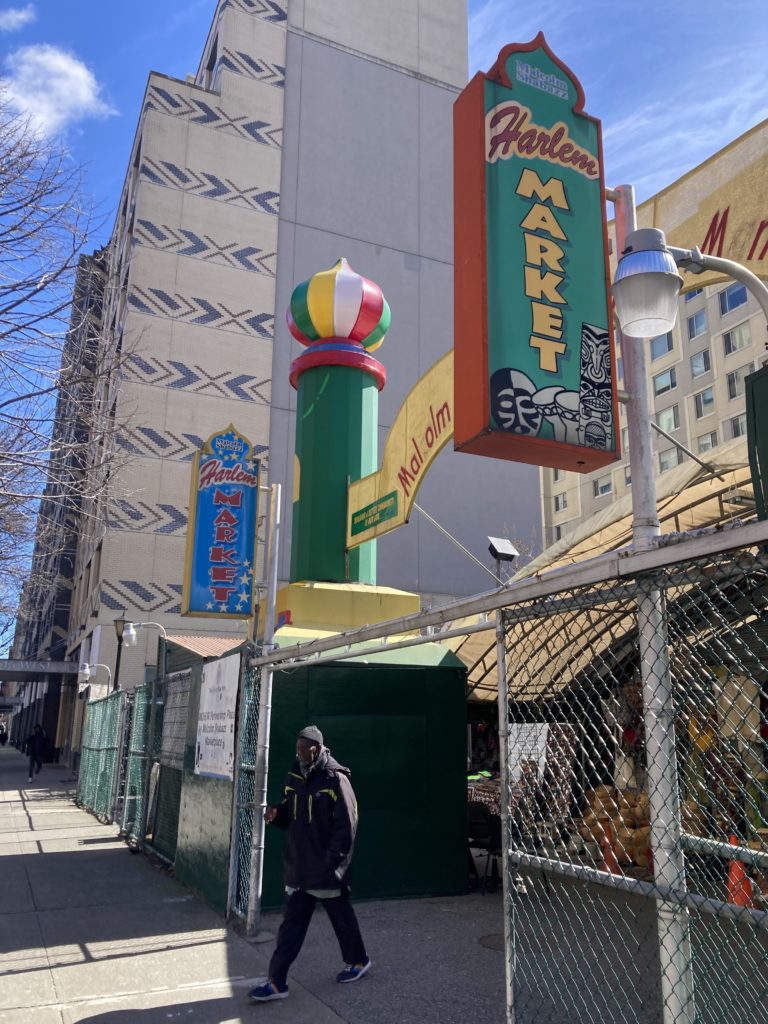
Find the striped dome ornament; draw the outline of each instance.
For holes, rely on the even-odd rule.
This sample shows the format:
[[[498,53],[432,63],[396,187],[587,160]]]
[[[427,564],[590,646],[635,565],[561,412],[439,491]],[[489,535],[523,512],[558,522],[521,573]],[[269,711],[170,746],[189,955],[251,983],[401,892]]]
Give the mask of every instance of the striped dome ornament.
[[[354,271],[344,257],[332,267],[317,274],[294,289],[286,316],[289,332],[307,349],[292,365],[290,378],[294,388],[301,373],[313,366],[328,365],[352,366],[363,370],[375,377],[379,391],[384,385],[386,374],[383,366],[370,356],[382,343],[391,321],[390,308],[379,286]]]

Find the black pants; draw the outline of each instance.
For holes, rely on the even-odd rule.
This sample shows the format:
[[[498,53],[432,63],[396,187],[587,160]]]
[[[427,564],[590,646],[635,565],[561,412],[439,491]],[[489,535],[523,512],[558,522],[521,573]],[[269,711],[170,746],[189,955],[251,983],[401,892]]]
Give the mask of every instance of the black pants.
[[[288,897],[283,921],[278,932],[277,945],[270,962],[268,977],[281,986],[286,984],[288,970],[298,955],[303,943],[318,899],[298,889]],[[337,897],[320,901],[328,914],[340,947],[343,961],[347,964],[365,963],[368,959],[348,889]]]
[[[32,778],[33,774],[39,774],[43,761],[42,754],[30,754],[29,777]]]

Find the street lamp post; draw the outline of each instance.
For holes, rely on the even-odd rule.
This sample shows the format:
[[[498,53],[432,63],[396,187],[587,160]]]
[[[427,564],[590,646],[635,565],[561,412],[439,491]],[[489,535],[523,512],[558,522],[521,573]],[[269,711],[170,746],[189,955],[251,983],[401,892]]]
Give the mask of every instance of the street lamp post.
[[[621,186],[610,195],[616,205],[616,234],[620,258],[613,287],[629,399],[627,408],[633,507],[633,550],[653,548],[660,531],[657,512],[646,365],[645,339],[670,331],[677,319],[679,294],[682,283],[677,267],[695,274],[710,270],[727,274],[750,289],[768,319],[768,289],[753,273],[735,262],[688,249],[667,246],[664,233],[656,229],[637,229],[633,187]],[[643,586],[638,600],[638,626],[655,880],[674,891],[685,891],[685,868],[681,837],[680,805],[674,731],[675,712],[662,593],[653,583]],[[692,1024],[696,1020],[688,911],[682,906],[660,901],[657,912],[664,1021],[677,1024]]]
[[[119,690],[119,676],[124,635],[125,628],[128,622],[123,618],[116,618],[114,621],[114,626],[117,639],[117,649],[114,674],[113,679],[113,691]]]
[[[507,795],[510,790],[508,753],[509,747],[509,703],[506,664],[506,642],[503,609],[499,608],[496,613],[497,693],[500,782],[500,792]],[[505,909],[504,919],[505,977],[505,996],[507,1020],[514,1021],[514,971],[513,922],[510,915],[514,914],[515,906],[510,897],[509,872],[509,855],[503,858],[502,882],[503,902]],[[502,586],[501,571],[502,562],[513,563],[520,553],[510,541],[504,538],[488,537],[490,553],[495,560],[497,579]],[[511,844],[509,801],[505,795],[501,800],[501,832],[505,850],[509,852]]]
[[[686,883],[681,836],[681,818],[674,730],[674,705],[664,613],[664,596],[658,585],[642,585],[637,601],[637,615],[652,845],[655,879],[676,891],[683,891]],[[627,414],[632,485],[633,531],[633,551],[652,549],[660,533],[653,458],[645,339],[670,330],[681,282],[674,263],[658,255],[647,262],[656,262],[658,272],[668,286],[674,277],[674,302],[656,310],[657,320],[644,321],[640,335],[634,333],[641,321],[621,321],[620,299],[615,295],[626,386],[628,391]],[[664,1024],[695,1024],[695,1011],[688,910],[659,900],[656,906]],[[633,187],[623,186],[616,190],[616,233],[619,252],[637,232]],[[643,289],[636,286],[633,293],[641,303],[644,297]],[[618,270],[614,290],[619,286],[621,266]]]

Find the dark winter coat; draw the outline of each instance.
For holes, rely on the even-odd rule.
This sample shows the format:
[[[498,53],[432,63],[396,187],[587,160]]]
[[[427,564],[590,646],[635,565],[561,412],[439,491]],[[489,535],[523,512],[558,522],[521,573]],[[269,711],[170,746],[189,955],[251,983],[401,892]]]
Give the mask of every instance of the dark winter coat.
[[[24,743],[29,756],[36,758],[42,758],[45,751],[47,741],[47,737],[44,731],[39,732],[32,732]]]
[[[288,887],[306,890],[340,890],[345,883],[351,861],[357,824],[357,808],[355,796],[349,778],[349,769],[340,765],[325,747],[307,776],[302,776],[298,760],[285,779],[283,799],[273,824],[288,831],[284,855],[285,882]]]

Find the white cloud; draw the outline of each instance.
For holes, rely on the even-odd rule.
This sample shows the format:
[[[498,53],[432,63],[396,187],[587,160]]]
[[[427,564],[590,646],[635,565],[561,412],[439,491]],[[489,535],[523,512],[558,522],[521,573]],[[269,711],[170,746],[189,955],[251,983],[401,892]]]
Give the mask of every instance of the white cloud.
[[[43,135],[57,134],[71,124],[88,118],[105,118],[117,112],[99,97],[100,87],[93,73],[76,57],[51,45],[41,44],[21,48],[10,54],[4,61],[5,74],[2,80],[9,101],[19,112],[30,117],[32,125]]]
[[[18,8],[10,8],[0,11],[0,32],[12,32],[17,31],[36,20],[37,14],[34,4],[28,4],[24,7]]]

